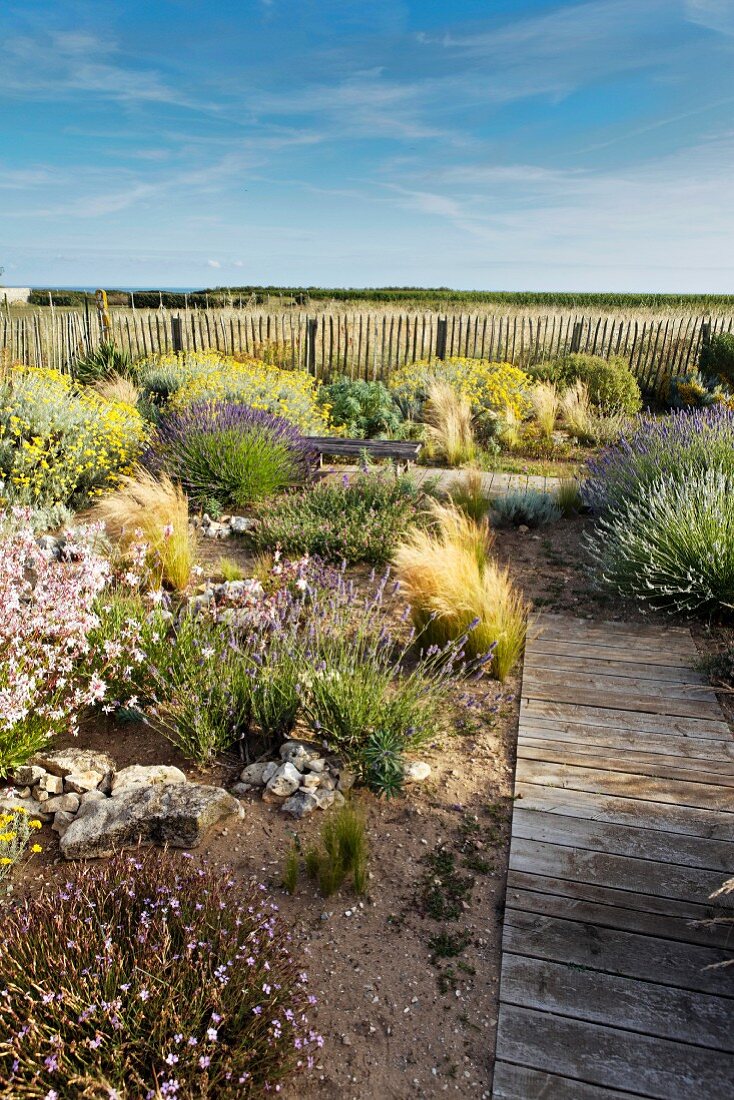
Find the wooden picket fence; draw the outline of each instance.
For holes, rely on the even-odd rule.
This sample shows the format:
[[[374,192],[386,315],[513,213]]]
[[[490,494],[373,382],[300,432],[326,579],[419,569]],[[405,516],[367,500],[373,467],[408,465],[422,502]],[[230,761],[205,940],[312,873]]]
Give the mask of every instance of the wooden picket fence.
[[[324,379],[341,374],[354,378],[385,379],[398,367],[419,359],[464,356],[502,360],[524,366],[570,351],[627,358],[645,393],[654,396],[662,393],[669,377],[695,368],[702,342],[719,331],[732,332],[734,317],[674,315],[656,317],[588,316],[566,312],[520,315],[480,313],[442,317],[434,313],[403,313],[387,310],[323,313],[316,317],[284,310],[276,313],[242,310],[118,310],[112,312],[112,333],[116,344],[137,358],[179,349],[198,351],[212,349],[229,354],[261,355],[268,347],[281,365],[305,369]],[[0,348],[11,361],[72,371],[76,358],[99,343],[102,333],[95,311],[43,308],[14,316],[11,309],[0,315]]]

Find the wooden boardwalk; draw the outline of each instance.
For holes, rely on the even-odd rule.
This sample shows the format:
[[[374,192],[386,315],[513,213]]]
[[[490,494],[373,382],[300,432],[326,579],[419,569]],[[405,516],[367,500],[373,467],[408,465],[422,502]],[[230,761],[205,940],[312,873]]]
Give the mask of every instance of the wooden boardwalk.
[[[700,924],[713,914],[707,899],[734,871],[734,742],[715,695],[695,668],[696,650],[689,631],[618,623],[600,624],[545,614],[527,648],[522,693],[510,862],[504,930],[494,1100],[616,1100],[641,1096],[666,1100],[730,1100],[734,1095],[734,967],[711,968],[734,955],[734,924]]]

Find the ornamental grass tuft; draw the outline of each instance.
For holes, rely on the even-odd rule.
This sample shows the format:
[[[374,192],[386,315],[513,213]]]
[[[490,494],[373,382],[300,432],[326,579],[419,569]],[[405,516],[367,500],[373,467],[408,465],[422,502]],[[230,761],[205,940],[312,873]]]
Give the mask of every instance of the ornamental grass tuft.
[[[134,475],[124,477],[119,488],[101,499],[92,511],[92,518],[103,523],[110,537],[118,543],[123,554],[131,553],[151,587],[158,588],[165,582],[176,590],[182,590],[188,585],[195,560],[195,545],[193,533],[189,526],[188,500],[183,491],[166,476],[157,479],[147,471],[139,468]]]
[[[426,424],[426,435],[429,453],[444,461],[450,466],[455,466],[470,462],[474,459],[476,452],[471,405],[468,399],[459,393],[448,382],[437,380],[430,386],[424,413]]]
[[[504,680],[516,663],[523,650],[527,626],[528,604],[512,584],[508,571],[489,556],[494,538],[485,524],[474,522],[453,505],[433,504],[432,511],[433,526],[427,530],[417,529],[409,533],[397,549],[394,558],[398,577],[411,606],[414,623],[422,639],[431,644],[442,645],[466,633],[466,652],[471,655],[492,651],[491,673],[499,680]]]
[[[77,868],[62,889],[48,889],[5,913],[0,955],[3,980],[0,995],[0,1097],[7,1100],[90,1097],[125,1100],[196,1097],[205,1100],[261,1097],[277,1090],[281,1082],[310,1067],[322,1040],[309,1026],[307,1011],[315,1001],[288,947],[288,937],[264,888],[243,887],[220,866],[197,865],[185,855],[175,860],[169,852],[123,857]]]

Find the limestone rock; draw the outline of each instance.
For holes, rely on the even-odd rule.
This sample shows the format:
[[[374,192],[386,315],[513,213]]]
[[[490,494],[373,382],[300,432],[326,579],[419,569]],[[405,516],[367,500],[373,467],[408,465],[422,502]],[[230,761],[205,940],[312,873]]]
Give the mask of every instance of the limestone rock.
[[[82,805],[92,801],[104,800],[107,796],[100,790],[95,789],[83,792],[79,797]]]
[[[58,833],[60,837],[64,836],[68,828],[75,820],[75,816],[72,812],[66,811],[60,811],[56,813],[52,826],[52,829]]]
[[[314,789],[318,787],[322,781],[322,777],[316,773],[309,773],[303,776],[302,785],[304,789]]]
[[[245,797],[258,788],[253,785],[241,782],[237,782],[230,790],[230,793],[235,797],[239,799]]]
[[[163,765],[132,765],[122,769],[112,778],[112,797],[117,798],[123,793],[136,787],[177,784],[187,783],[186,775],[179,769],[173,766]]]
[[[286,762],[276,771],[267,784],[263,796],[267,800],[282,798],[286,798],[293,794],[299,787],[301,782],[301,775],[292,763]]]
[[[277,771],[280,765],[277,761],[271,761],[265,765],[262,775],[262,783],[267,784]]]
[[[259,762],[248,765],[244,768],[240,775],[240,781],[244,784],[255,786],[263,786],[267,780],[263,777],[266,769],[270,768],[272,762]]]
[[[98,786],[104,782],[104,779],[100,779],[99,772],[93,769],[72,773],[66,776],[64,780],[64,791],[80,794],[97,789]]]
[[[32,799],[37,802],[44,802],[50,798],[49,792],[37,785],[32,788]]]
[[[37,785],[41,789],[45,791],[50,795],[61,795],[64,788],[64,780],[59,776],[48,773],[46,773],[40,777]]]
[[[22,787],[33,787],[46,773],[45,769],[37,765],[27,764],[21,765],[12,770],[11,775],[12,781]]]
[[[0,791],[0,814],[8,812],[12,810],[20,808],[26,811],[31,819],[38,819],[45,822],[51,820],[51,815],[45,812],[44,806],[30,797],[22,798],[16,793],[12,793],[8,790]]]
[[[299,819],[313,812],[319,805],[315,792],[302,788],[284,802],[282,806],[282,811],[294,817],[294,818]]]
[[[244,534],[251,529],[255,522],[250,518],[242,516],[231,516],[229,520],[229,526],[232,533],[236,535],[240,535]]]
[[[291,764],[301,772],[305,769],[310,760],[318,757],[318,752],[314,747],[299,741],[291,740],[283,743],[280,748],[280,753],[281,759]]]
[[[424,782],[431,775],[431,769],[430,765],[423,761],[410,761],[405,764],[403,772],[403,781],[407,784]]]
[[[68,793],[49,798],[44,804],[44,810],[49,813],[67,812],[74,815],[80,807],[80,799],[77,793]]]
[[[131,787],[112,798],[85,803],[61,839],[61,852],[68,859],[107,857],[122,849],[143,845],[167,844],[173,847],[189,848],[198,845],[207,829],[228,815],[243,816],[243,811],[236,799],[221,788],[199,784],[173,782]]]
[[[31,763],[40,766],[50,773],[64,778],[69,775],[90,772],[97,772],[99,784],[107,775],[116,771],[115,761],[108,754],[89,750],[71,747],[46,753],[37,753],[32,759]]]

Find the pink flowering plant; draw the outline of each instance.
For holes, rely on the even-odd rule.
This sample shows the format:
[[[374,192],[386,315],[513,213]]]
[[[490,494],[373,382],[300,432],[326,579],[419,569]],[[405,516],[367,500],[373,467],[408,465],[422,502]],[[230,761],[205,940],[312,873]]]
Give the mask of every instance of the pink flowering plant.
[[[139,856],[126,855],[79,869],[63,888],[26,901],[5,916],[0,951],[0,1099],[76,1100],[80,1096],[125,1100],[253,1098],[280,1091],[282,1081],[311,1067],[323,1039],[310,1027],[307,1013],[315,1001],[289,949],[289,938],[263,888],[243,887],[222,866],[198,866],[186,855],[174,861],[170,852]]]
[[[88,648],[87,635],[96,622],[93,602],[109,578],[107,562],[92,548],[96,529],[68,534],[63,560],[56,560],[42,551],[22,513],[14,514],[14,523],[0,538],[0,762],[0,777],[13,767],[23,763],[51,737],[62,730],[76,731],[79,714],[86,706],[103,698],[106,688],[101,677],[94,675],[81,680],[76,676],[76,665]]]

